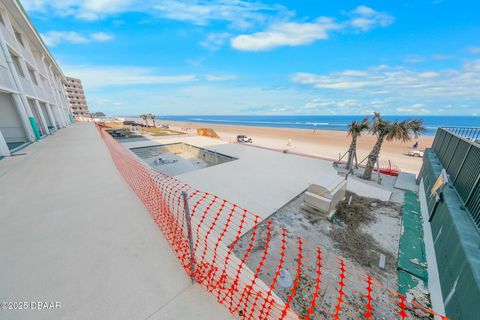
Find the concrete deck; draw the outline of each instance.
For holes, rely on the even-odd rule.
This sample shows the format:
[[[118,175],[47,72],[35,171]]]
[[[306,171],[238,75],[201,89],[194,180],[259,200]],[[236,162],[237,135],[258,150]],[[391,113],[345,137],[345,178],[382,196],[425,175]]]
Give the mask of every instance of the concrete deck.
[[[205,291],[197,285],[192,286],[167,244],[143,205],[118,173],[103,142],[92,124],[82,123],[65,129],[26,148],[17,156],[0,160],[0,301],[58,301],[62,304],[59,310],[0,310],[0,319],[225,319],[231,319],[231,314]]]
[[[419,189],[418,185],[416,183],[416,178],[415,174],[408,173],[404,172],[400,172],[394,186],[395,188],[403,190],[409,190],[413,192],[418,193]]]
[[[237,159],[233,161],[181,174],[176,176],[180,180],[196,188],[219,196],[247,209],[265,219],[308,188],[309,184],[319,181],[327,174],[336,173],[331,162],[323,160],[282,153],[274,151],[256,148],[235,143],[230,144],[216,139],[201,137],[185,137],[180,136],[137,142],[123,142],[128,148],[171,143],[182,142],[212,150]]]

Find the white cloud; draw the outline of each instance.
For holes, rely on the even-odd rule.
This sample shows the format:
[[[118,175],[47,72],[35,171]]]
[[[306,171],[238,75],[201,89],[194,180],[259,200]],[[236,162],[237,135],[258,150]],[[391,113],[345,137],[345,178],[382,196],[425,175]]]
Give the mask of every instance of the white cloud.
[[[111,34],[110,34],[103,32],[95,32],[97,33],[92,33],[91,36],[92,39],[100,42],[104,42],[112,40],[115,37]]]
[[[452,56],[440,54],[434,54],[430,57],[434,60],[437,61],[443,61],[447,60],[452,59]]]
[[[341,115],[364,114],[372,114],[373,110],[378,110],[378,108],[374,101],[368,102],[348,98],[344,99],[333,98],[329,99],[323,98],[309,98],[302,95],[301,96],[304,101],[295,103],[279,103],[274,105],[270,105],[248,108],[242,111],[250,113],[269,114],[292,114],[311,115],[309,114],[318,115]]]
[[[46,45],[51,46],[55,46],[60,43],[63,42],[78,44],[88,43],[90,39],[76,32],[68,31],[50,31],[41,35]]]
[[[239,0],[230,1],[226,0],[189,0],[185,1],[173,0],[161,0],[154,7],[160,15],[166,18],[193,23],[197,25],[206,25],[214,21],[222,21],[237,29],[245,29],[265,23],[270,19],[268,13],[278,16],[290,15],[291,14],[285,7],[277,5],[267,5],[259,2],[255,2]]]
[[[173,75],[159,74],[155,69],[151,68],[124,66],[114,66],[68,65],[63,68],[65,74],[81,79],[85,87],[90,89],[94,89],[106,87],[131,86],[138,85],[156,85],[179,84],[183,84],[201,81],[201,80],[218,82],[235,80],[237,77],[231,74],[208,74],[203,76],[192,74],[183,74]]]
[[[399,107],[395,110],[401,114],[407,114],[422,115],[431,114],[431,112],[430,110],[426,108],[424,104],[413,104],[415,105],[404,107]]]
[[[348,13],[349,19],[345,21],[338,21],[331,17],[320,17],[312,22],[295,22],[283,21],[270,24],[265,31],[258,32],[250,34],[242,34],[231,39],[231,44],[233,48],[243,51],[264,51],[283,46],[297,46],[310,44],[316,41],[328,39],[330,35],[333,31],[342,30],[357,32],[365,32],[377,27],[384,27],[390,25],[395,19],[386,13],[378,12],[371,8],[364,6],[360,6]]]
[[[94,33],[88,35],[84,35],[77,32],[71,31],[50,31],[41,35],[46,45],[53,47],[60,43],[65,42],[75,44],[84,44],[92,42],[103,42],[112,40],[114,37],[113,35],[102,32]]]
[[[426,60],[425,57],[420,56],[416,55],[409,55],[404,58],[404,62],[412,64],[420,63],[425,61]]]
[[[292,75],[291,79],[293,82],[310,85],[316,88],[331,89],[360,89],[370,87],[374,85],[375,83],[369,79],[367,80],[362,77],[358,77],[350,73],[347,75],[340,73],[338,74],[338,78],[334,78],[330,76],[321,76],[313,74],[299,72]]]
[[[299,106],[312,97],[292,88],[284,88],[276,90],[253,86],[232,86],[228,83],[208,82],[194,82],[180,86],[159,86],[152,90],[148,88],[131,88],[117,87],[109,88],[108,92],[104,90],[87,92],[89,103],[93,100],[98,101],[115,97],[115,101],[122,102],[121,106],[114,107],[110,103],[102,105],[93,104],[92,109],[120,115],[137,114],[144,112],[153,112],[157,114],[224,114],[245,114],[246,110],[258,110],[262,113],[280,113],[282,108],[286,109],[290,106]],[[270,109],[277,109],[275,112]]]
[[[311,23],[295,23],[291,22],[279,23],[271,26],[267,31],[255,33],[250,35],[240,35],[232,39],[231,42],[232,47],[238,50],[247,51],[263,51],[282,46],[295,46],[309,44],[317,40],[323,40],[328,38],[330,31],[339,29],[342,27],[333,20],[329,18],[322,17]]]
[[[403,67],[392,67],[386,66],[374,67],[363,70],[336,72],[320,75],[302,72],[296,73],[291,76],[291,80],[296,83],[307,85],[319,89],[355,92],[355,94],[374,95],[385,95],[424,98],[443,98],[448,99],[453,98],[476,99],[480,98],[480,60],[467,61],[461,68],[455,69],[443,69],[435,71],[419,71]]]
[[[208,34],[206,39],[200,43],[201,46],[211,51],[216,51],[220,49],[224,44],[231,36],[231,34],[227,32],[221,32],[219,33],[212,33]]]
[[[467,51],[472,54],[480,54],[480,46],[474,46],[467,48]]]
[[[387,13],[383,12],[379,12],[369,7],[365,6],[359,6],[349,13],[352,17],[349,23],[352,27],[360,31],[368,31],[376,27],[386,27],[394,22],[394,18]]]
[[[340,22],[331,17],[321,17],[309,22],[296,22],[291,20],[295,13],[283,6],[267,4],[256,1],[234,0],[146,0],[142,1],[136,0],[25,0],[24,4],[29,12],[34,12],[65,17],[72,16],[78,19],[91,21],[126,12],[140,12],[164,18],[187,22],[202,26],[217,22],[225,23],[232,30],[245,30],[254,28],[262,31],[249,34],[241,34],[231,39],[232,47],[239,50],[248,51],[257,51],[268,50],[282,46],[295,46],[309,44],[315,41],[327,39],[332,30],[347,29],[351,31],[367,31],[376,27],[385,27],[392,23],[394,19],[389,14],[364,6],[360,6],[347,13],[348,19]],[[211,33],[201,44],[206,48],[213,51],[220,49],[225,41],[231,36],[231,32]],[[105,36],[98,39],[107,39]]]
[[[36,12],[45,14],[50,16],[52,15],[65,17],[69,16],[73,16],[78,19],[91,21],[101,19],[108,16],[128,11],[141,11],[146,10],[150,1],[128,0],[23,0],[22,3],[28,12]]]
[[[244,29],[268,22],[273,14],[276,18],[293,14],[284,7],[279,5],[268,5],[258,2],[239,0],[187,0],[183,1],[177,0],[23,0],[22,3],[29,12],[34,12],[65,17],[70,16],[83,20],[91,21],[126,12],[140,12],[175,20],[189,22],[198,25],[206,25],[215,21],[227,22],[232,28]]]
[[[186,74],[182,75],[164,75],[155,73],[155,70],[147,68],[118,66],[67,66],[63,67],[65,74],[81,79],[85,87],[92,89],[96,88],[118,86],[141,85],[164,84],[177,84],[197,81],[200,79],[195,75]]]
[[[231,74],[209,74],[205,76],[205,80],[210,81],[230,81],[238,79],[239,78],[235,75]]]
[[[416,64],[424,62],[428,60],[439,61],[444,61],[452,59],[452,56],[441,54],[433,54],[430,56],[408,55],[404,57],[403,61],[406,63],[412,64]]]

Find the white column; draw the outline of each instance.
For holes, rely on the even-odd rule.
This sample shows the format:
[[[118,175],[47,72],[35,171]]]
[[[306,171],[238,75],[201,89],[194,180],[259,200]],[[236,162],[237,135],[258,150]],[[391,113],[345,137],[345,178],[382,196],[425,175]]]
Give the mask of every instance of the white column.
[[[70,111],[70,105],[68,101],[63,83],[60,83],[61,87],[60,90],[62,94],[61,95],[61,96],[63,103],[64,108],[68,121],[69,124],[73,124],[73,119],[72,119],[71,120],[69,114],[71,114],[72,116],[72,118],[74,117],[73,116]]]
[[[54,116],[51,108],[49,103],[44,104],[46,105],[46,109],[50,119],[52,123],[52,125],[54,128],[54,130],[57,130],[56,124],[56,120]]]
[[[52,109],[54,113],[55,114],[59,124],[62,128],[65,128],[65,121],[60,109],[58,106],[59,105],[52,105]]]
[[[0,132],[0,156],[10,156],[10,152],[5,140],[1,131]]]
[[[65,107],[65,101],[63,96],[59,93],[60,89],[58,86],[59,85],[55,80],[55,78],[52,66],[50,66],[50,69],[53,79],[52,78],[54,90],[58,100],[57,99],[58,103],[57,104],[59,108],[59,110],[64,121],[64,126],[66,127],[70,122],[69,118],[64,107]]]
[[[26,96],[25,93],[24,89],[19,78],[19,76],[15,69],[13,69],[15,72],[13,77],[17,77],[18,84],[17,88],[20,92],[20,96],[22,100],[25,107],[26,112],[28,116],[29,117],[33,117],[33,113],[31,109],[30,105]],[[22,69],[24,76],[25,74],[25,80],[29,81],[26,77],[30,75],[28,70],[27,65],[23,57],[19,56],[18,60],[20,63],[20,68]],[[32,87],[33,89],[33,85],[32,83]]]
[[[49,83],[50,89],[52,93],[54,98],[55,104],[57,107],[61,106],[61,101],[55,85],[55,79],[54,74],[52,70],[52,66],[51,65],[46,63],[45,60],[45,55],[43,55],[42,61],[44,64],[45,68],[47,71],[47,79]],[[67,124],[64,117],[63,112],[60,111],[62,110],[54,110],[59,112],[57,113],[58,117],[58,121],[62,127],[66,127]]]
[[[41,124],[44,128],[47,135],[49,134],[48,125],[45,119],[40,105],[37,99],[32,100],[34,101],[35,107],[37,111],[38,116],[39,114]]]
[[[55,129],[58,130],[60,125],[60,122],[58,112],[57,114],[55,106],[51,104],[47,104],[47,109],[48,107],[49,112],[52,116],[53,121],[55,126]]]
[[[42,58],[42,62],[46,71],[47,80],[49,88],[54,100],[53,102],[57,105],[58,105],[58,100],[53,83],[51,70],[51,66],[45,61],[47,56],[43,55]],[[56,123],[60,124],[61,122],[59,116],[55,113],[57,119]],[[53,104],[49,104],[51,111],[56,111],[54,110],[54,106]]]
[[[63,108],[59,105],[57,105],[57,110],[61,118],[62,123],[62,127],[64,127],[64,129],[67,125],[67,121],[65,115],[63,111]]]
[[[12,94],[14,102],[18,112],[24,129],[28,140],[32,142],[36,141],[32,126],[31,126],[26,106],[28,106],[20,81],[8,49],[6,44],[2,33],[0,31],[0,43],[1,49],[4,55],[10,72],[8,73],[11,81],[15,86],[18,93]]]

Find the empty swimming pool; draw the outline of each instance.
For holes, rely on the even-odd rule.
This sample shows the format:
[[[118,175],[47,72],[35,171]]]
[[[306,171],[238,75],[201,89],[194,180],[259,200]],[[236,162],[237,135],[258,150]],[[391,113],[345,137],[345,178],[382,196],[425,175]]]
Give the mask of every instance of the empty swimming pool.
[[[219,153],[214,150],[210,150],[183,143],[173,143],[169,144],[132,148],[130,149],[133,152],[152,168],[157,169],[169,175],[174,176],[188,172],[209,167],[236,160],[236,158],[223,154]]]

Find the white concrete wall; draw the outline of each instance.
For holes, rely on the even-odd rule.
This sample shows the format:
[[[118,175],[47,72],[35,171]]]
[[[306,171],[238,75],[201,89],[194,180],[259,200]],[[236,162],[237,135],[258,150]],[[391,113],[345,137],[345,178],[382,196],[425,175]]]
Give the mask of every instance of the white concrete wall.
[[[13,90],[14,87],[9,74],[9,71],[6,58],[2,51],[0,49],[0,86]]]
[[[27,138],[21,122],[13,100],[10,94],[0,92],[0,130],[2,133],[6,142],[26,142]]]
[[[47,105],[45,103],[41,102],[40,103],[40,107],[44,116],[45,120],[47,124],[47,126],[54,126],[55,124],[55,120],[50,117],[54,115],[50,115],[48,111]]]

